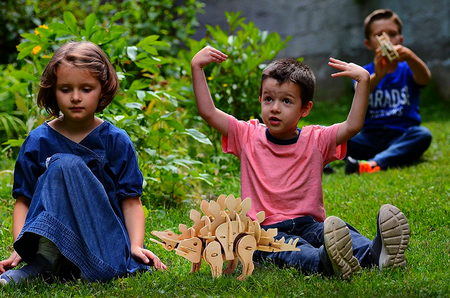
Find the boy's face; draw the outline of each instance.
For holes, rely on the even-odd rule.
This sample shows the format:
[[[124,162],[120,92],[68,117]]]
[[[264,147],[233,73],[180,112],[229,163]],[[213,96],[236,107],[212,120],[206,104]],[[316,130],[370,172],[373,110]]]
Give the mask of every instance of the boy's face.
[[[375,52],[378,47],[379,49],[379,44],[375,36],[381,35],[384,31],[389,36],[390,40],[393,45],[398,45],[403,43],[403,36],[400,34],[398,26],[392,19],[381,19],[373,22],[370,26],[370,32],[369,40],[366,39],[364,42],[367,48]]]
[[[279,139],[284,140],[294,138],[297,134],[297,125],[300,118],[308,115],[313,103],[309,102],[306,106],[302,106],[302,102],[300,96],[300,86],[295,83],[289,81],[281,84],[276,80],[272,78],[268,78],[263,83],[262,94],[260,99],[262,111],[262,117],[263,121],[269,129],[271,135]]]

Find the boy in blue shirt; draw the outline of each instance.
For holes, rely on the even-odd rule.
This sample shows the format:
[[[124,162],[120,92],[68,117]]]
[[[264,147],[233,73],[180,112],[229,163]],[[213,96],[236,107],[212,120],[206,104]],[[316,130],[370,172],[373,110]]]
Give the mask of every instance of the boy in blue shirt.
[[[364,43],[367,48],[374,52],[374,61],[364,67],[371,74],[370,81],[370,92],[369,105],[366,115],[364,126],[360,133],[347,142],[346,174],[357,173],[372,173],[380,170],[409,164],[420,157],[429,147],[432,137],[430,132],[427,128],[420,126],[421,120],[419,109],[420,90],[430,82],[431,74],[426,64],[410,49],[402,45],[403,41],[402,30],[402,22],[397,14],[388,9],[380,9],[371,13],[364,21],[365,37]],[[383,54],[379,46],[376,36],[382,35],[384,31],[387,35],[400,57],[390,62]],[[364,162],[358,160],[368,160]]]

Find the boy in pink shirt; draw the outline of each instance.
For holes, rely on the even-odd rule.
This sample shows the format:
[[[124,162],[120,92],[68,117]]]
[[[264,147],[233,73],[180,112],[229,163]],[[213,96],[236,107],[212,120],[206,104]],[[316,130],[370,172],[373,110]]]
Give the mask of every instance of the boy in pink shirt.
[[[293,266],[307,273],[315,272],[338,275],[347,280],[361,267],[376,265],[381,267],[406,266],[404,252],[409,241],[409,226],[403,212],[391,205],[382,205],[378,217],[377,235],[372,242],[353,228],[335,216],[326,218],[323,201],[322,184],[322,172],[325,165],[334,160],[343,158],[346,154],[346,142],[360,131],[363,125],[368,103],[370,77],[368,72],[358,65],[330,58],[329,65],[339,70],[333,77],[347,76],[356,82],[354,98],[347,120],[329,127],[310,125],[300,130],[297,126],[299,120],[308,115],[313,105],[315,78],[310,68],[294,59],[284,59],[273,62],[263,71],[260,92],[263,126],[258,120],[240,121],[216,108],[211,97],[203,70],[211,62],[221,63],[228,58],[225,54],[209,46],[198,52],[191,61],[194,92],[199,113],[205,121],[223,135],[222,145],[223,151],[238,156],[241,164],[241,198],[252,198],[252,207],[247,216],[255,220],[257,212],[264,211],[266,216],[262,228],[278,228],[278,238],[285,237],[286,241],[292,238],[298,238],[297,246],[300,251],[270,253],[256,251],[254,260],[270,259],[281,267]]]

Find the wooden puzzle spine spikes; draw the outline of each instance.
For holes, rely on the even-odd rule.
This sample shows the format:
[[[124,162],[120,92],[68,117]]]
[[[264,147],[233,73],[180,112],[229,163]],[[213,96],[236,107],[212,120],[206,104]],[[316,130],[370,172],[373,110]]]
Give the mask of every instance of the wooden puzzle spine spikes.
[[[384,56],[386,56],[389,60],[391,62],[399,58],[399,54],[398,53],[391,42],[389,36],[385,33],[387,32],[383,32],[380,36],[375,36],[380,46],[380,48]]]

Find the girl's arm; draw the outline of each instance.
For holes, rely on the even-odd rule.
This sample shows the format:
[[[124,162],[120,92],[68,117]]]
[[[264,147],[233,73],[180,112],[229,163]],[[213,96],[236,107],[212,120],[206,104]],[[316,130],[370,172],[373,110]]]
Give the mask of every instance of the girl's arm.
[[[121,206],[125,221],[125,225],[130,239],[131,247],[131,253],[133,257],[137,262],[153,266],[157,269],[165,269],[167,268],[155,254],[149,250],[143,248],[145,233],[145,217],[141,202],[139,196],[134,198],[128,198],[123,200]]]
[[[207,46],[198,52],[193,58],[191,62],[192,75],[194,94],[195,94],[198,111],[201,117],[211,126],[223,135],[228,136],[228,115],[215,107],[209,90],[203,69],[205,66],[213,62],[221,63],[227,59],[227,56],[214,48]]]
[[[24,225],[31,201],[27,198],[23,196],[19,196],[16,201],[14,208],[13,215],[13,241],[15,241],[19,235]],[[23,259],[14,251],[9,258],[0,262],[0,274],[8,270],[17,266]]]
[[[336,59],[330,58],[329,65],[343,71],[331,75],[334,77],[346,76],[356,81],[355,86],[355,92],[351,108],[347,120],[340,124],[337,134],[336,144],[339,145],[347,141],[357,134],[363,127],[368,104],[370,81],[370,75],[365,69],[353,63],[347,63]]]

